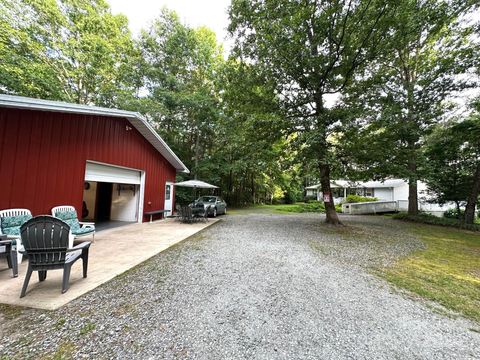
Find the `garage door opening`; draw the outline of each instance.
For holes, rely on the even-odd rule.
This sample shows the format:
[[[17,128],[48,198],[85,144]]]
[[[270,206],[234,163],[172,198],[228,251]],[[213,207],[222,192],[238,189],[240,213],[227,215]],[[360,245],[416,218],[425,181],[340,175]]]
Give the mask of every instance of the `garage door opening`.
[[[141,222],[142,218],[141,205],[143,197],[142,180],[142,174],[140,171],[103,164],[87,162],[85,177],[83,197],[82,218],[86,221],[94,221],[98,230],[119,226],[135,222]]]

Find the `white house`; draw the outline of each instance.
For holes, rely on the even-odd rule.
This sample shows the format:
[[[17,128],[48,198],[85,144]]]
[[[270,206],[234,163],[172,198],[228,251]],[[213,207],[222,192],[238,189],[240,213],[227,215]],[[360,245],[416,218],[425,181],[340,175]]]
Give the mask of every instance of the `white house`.
[[[333,199],[335,204],[341,204],[347,195],[354,194],[369,197],[374,197],[381,201],[397,201],[399,210],[408,210],[408,182],[402,179],[388,179],[383,181],[378,181],[356,182],[345,180],[331,180],[331,186]],[[428,198],[426,194],[426,183],[419,181],[417,185],[419,196],[419,208],[424,211],[440,216],[448,209],[455,206],[452,204],[441,205],[427,202]],[[307,196],[315,196],[317,200],[322,200],[321,184],[305,187]]]

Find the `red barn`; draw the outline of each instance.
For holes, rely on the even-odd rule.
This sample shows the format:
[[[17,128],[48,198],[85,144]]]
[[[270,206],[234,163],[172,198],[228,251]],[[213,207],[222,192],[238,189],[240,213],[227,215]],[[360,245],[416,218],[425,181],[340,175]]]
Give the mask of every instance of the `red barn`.
[[[74,205],[80,218],[98,221],[144,221],[144,212],[173,208],[173,185],[177,172],[188,172],[187,168],[143,117],[137,113],[105,108],[5,95],[0,95],[0,209],[17,208],[29,208],[34,215],[50,213],[52,207],[60,205]]]

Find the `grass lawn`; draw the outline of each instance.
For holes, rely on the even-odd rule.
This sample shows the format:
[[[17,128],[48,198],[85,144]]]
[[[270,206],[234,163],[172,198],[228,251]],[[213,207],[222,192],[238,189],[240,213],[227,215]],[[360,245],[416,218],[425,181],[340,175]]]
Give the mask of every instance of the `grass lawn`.
[[[413,292],[425,298],[435,301],[449,309],[456,311],[470,318],[480,322],[480,234],[458,229],[436,226],[416,224],[412,224],[413,231],[418,234],[426,246],[426,250],[419,251],[399,261],[392,267],[380,270],[381,276],[397,286]]]
[[[257,213],[275,213],[279,214],[292,213],[307,213],[311,212],[316,213],[323,213],[325,212],[323,203],[317,202],[303,203],[305,202],[300,202],[293,204],[286,204],[264,205],[257,205],[251,206],[247,208],[233,209],[229,210],[229,214]]]

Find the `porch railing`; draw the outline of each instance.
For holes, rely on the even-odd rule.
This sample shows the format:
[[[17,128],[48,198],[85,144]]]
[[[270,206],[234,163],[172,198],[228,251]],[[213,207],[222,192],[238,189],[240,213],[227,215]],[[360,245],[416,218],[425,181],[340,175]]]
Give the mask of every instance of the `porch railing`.
[[[342,209],[343,213],[348,214],[372,214],[398,211],[398,206],[397,201],[377,201],[373,202],[351,203],[342,204]]]

